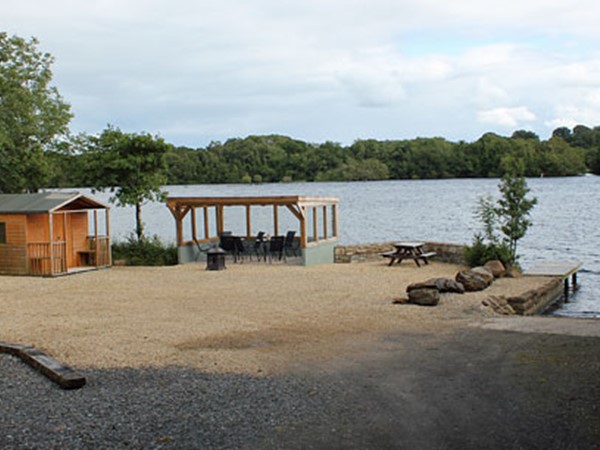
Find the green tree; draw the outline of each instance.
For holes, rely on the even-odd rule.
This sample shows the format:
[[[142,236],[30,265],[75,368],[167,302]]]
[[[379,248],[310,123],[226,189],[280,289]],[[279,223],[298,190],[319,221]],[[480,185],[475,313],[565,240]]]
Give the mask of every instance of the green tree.
[[[52,74],[50,67],[54,60],[50,54],[40,52],[37,47],[38,41],[34,38],[28,40],[2,32],[0,36],[0,192],[34,192],[45,185],[51,174],[51,162],[46,156],[45,151],[62,136],[66,135],[71,117],[70,108],[63,100],[55,87],[51,86]]]
[[[499,221],[500,230],[504,235],[504,241],[508,246],[509,250],[510,264],[515,264],[518,258],[517,249],[517,242],[524,237],[531,223],[529,219],[529,214],[537,202],[536,198],[527,198],[527,194],[530,192],[525,179],[522,175],[524,170],[523,164],[520,160],[514,159],[510,162],[505,160],[506,170],[505,175],[503,176],[499,186],[501,197],[497,202],[497,206],[495,211]]]
[[[90,163],[92,185],[95,189],[102,190],[109,189],[114,195],[110,200],[120,206],[135,206],[136,228],[135,232],[138,240],[142,240],[144,236],[143,224],[141,213],[144,201],[163,200],[166,194],[161,187],[167,182],[165,156],[169,147],[161,137],[154,137],[147,133],[137,134],[126,134],[115,128],[109,126],[99,137],[92,138],[92,144],[90,149],[92,156]]]

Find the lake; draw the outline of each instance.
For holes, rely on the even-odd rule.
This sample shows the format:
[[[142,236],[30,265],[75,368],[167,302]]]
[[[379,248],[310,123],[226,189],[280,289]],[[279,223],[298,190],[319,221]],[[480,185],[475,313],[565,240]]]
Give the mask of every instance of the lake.
[[[481,231],[479,222],[473,215],[478,197],[488,195],[498,197],[498,179],[453,179],[449,180],[403,180],[368,182],[326,183],[290,183],[243,185],[193,185],[164,187],[173,196],[250,196],[273,195],[335,196],[340,198],[340,243],[349,244],[401,240],[424,240],[468,244],[476,232]],[[600,226],[600,176],[583,176],[565,178],[539,178],[527,180],[532,193],[538,200],[531,217],[533,224],[519,244],[520,262],[524,269],[542,260],[577,260],[583,264],[578,279],[580,288],[570,301],[553,314],[575,316],[600,317]],[[164,241],[175,242],[175,222],[163,203],[148,203],[143,207],[143,218],[147,235],[159,235]],[[115,239],[124,239],[135,229],[133,208],[111,208],[111,233]],[[244,212],[240,210],[226,216],[237,222],[230,227],[241,234],[244,229]],[[256,230],[271,227],[270,215],[268,211],[264,217],[252,222]],[[99,199],[107,200],[108,194],[95,194]],[[284,221],[280,226],[283,231],[287,225]],[[292,220],[291,227],[296,228]]]

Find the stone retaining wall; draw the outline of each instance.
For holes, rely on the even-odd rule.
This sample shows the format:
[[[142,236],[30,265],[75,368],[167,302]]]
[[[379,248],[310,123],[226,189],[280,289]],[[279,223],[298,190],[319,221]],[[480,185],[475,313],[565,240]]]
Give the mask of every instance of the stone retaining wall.
[[[527,291],[519,295],[505,298],[517,315],[533,315],[538,314],[544,311],[562,295],[563,291],[563,281],[558,277],[552,277],[549,281],[539,288]]]
[[[382,243],[374,243],[351,245],[339,245],[335,247],[335,263],[353,263],[371,261],[383,261],[382,253],[394,250],[393,242],[384,242]],[[465,264],[464,255],[465,246],[463,245],[435,242],[424,242],[424,252],[435,252],[438,254],[432,260],[437,261],[459,264]]]

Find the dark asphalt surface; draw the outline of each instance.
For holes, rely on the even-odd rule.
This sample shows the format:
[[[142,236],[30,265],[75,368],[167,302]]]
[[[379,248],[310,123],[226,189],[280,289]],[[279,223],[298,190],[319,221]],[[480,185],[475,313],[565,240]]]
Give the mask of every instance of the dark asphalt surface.
[[[347,355],[322,367],[306,366],[284,376],[265,377],[208,374],[185,368],[106,370],[84,370],[89,385],[78,391],[64,391],[10,356],[0,354],[0,449],[43,448],[166,448],[419,449],[600,449],[600,338],[512,332],[465,328],[450,335],[400,333],[384,337],[366,354]]]

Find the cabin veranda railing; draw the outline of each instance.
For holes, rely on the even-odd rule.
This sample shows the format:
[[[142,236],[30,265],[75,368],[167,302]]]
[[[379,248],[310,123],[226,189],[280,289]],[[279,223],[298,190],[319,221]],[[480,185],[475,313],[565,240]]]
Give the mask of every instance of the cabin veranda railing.
[[[63,241],[58,241],[51,244],[48,242],[35,242],[27,244],[27,250],[29,265],[29,273],[36,275],[46,275],[59,274],[67,272],[66,255],[66,243]]]

